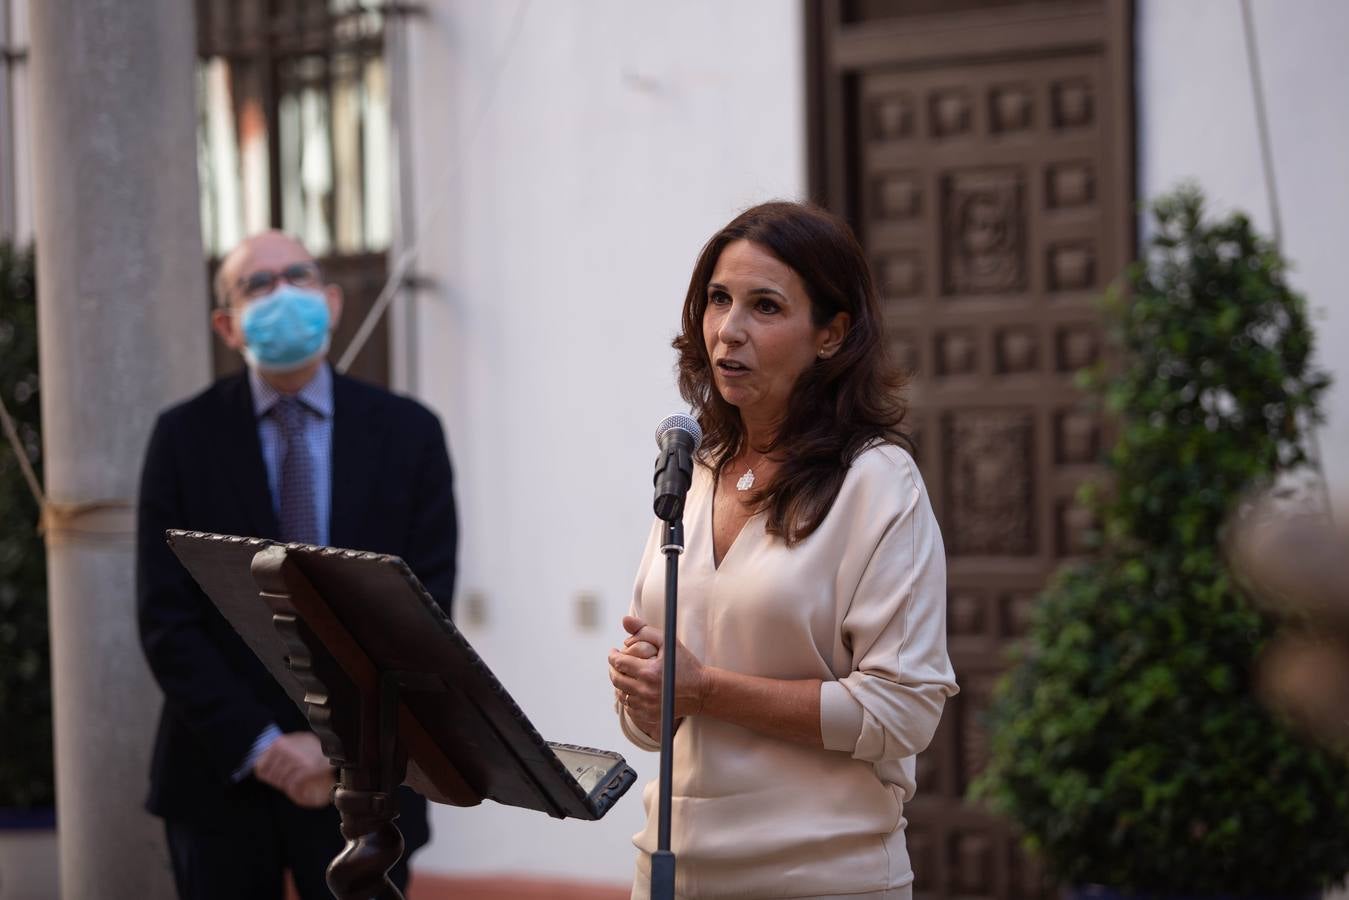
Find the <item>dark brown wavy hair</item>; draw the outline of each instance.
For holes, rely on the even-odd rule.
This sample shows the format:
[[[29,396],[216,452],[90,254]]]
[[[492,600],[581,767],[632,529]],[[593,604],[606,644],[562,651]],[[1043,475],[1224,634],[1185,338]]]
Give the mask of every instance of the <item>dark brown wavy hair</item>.
[[[768,511],[767,530],[793,544],[805,539],[821,525],[839,492],[849,466],[862,450],[878,440],[912,447],[901,427],[908,406],[901,394],[907,379],[886,357],[875,285],[863,252],[846,221],[814,205],[772,201],[745,210],[707,242],[696,261],[683,307],[680,333],[675,339],[679,388],[705,432],[699,458],[718,472],[742,447],[746,434],[737,408],[725,401],[715,386],[702,328],[708,285],[724,247],[737,240],[753,241],[794,270],[805,284],[815,326],[823,328],[841,311],[850,314],[850,326],[838,351],[828,359],[818,359],[796,380],[784,419],[771,445],[754,450],[779,453],[783,461],[771,483],[752,495],[757,511]]]

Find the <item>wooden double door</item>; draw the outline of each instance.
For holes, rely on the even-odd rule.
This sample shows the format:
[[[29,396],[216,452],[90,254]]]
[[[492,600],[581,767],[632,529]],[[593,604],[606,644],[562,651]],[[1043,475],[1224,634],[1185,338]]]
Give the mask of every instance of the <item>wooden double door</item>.
[[[905,812],[918,898],[1039,898],[1053,891],[1019,850],[1010,827],[963,799],[987,754],[981,715],[1011,645],[1024,633],[1033,599],[1057,565],[1081,551],[1089,516],[1073,502],[1078,485],[1097,470],[1105,438],[1101,417],[1074,386],[1074,372],[1097,361],[1103,349],[1098,298],[1134,256],[1131,8],[1122,0],[1043,2],[952,0],[829,0],[807,4],[812,184],[815,199],[851,220],[878,276],[890,349],[912,373],[910,426],[947,546],[949,645],[962,690],[949,705],[935,741],[918,759],[919,795]]]

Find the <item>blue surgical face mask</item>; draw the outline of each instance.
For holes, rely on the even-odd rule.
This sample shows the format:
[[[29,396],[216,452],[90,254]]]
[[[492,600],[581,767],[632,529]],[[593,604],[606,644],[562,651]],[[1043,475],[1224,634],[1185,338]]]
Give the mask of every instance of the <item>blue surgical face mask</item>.
[[[247,363],[260,371],[285,372],[299,369],[326,353],[329,343],[330,314],[326,299],[321,292],[283,284],[271,294],[251,302],[242,314],[241,325],[245,341],[243,354]]]

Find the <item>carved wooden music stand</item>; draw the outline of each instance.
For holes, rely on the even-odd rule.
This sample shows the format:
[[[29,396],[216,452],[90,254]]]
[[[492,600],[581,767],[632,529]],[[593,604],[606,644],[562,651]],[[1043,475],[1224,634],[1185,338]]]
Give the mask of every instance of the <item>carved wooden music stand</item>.
[[[636,776],[618,753],[546,742],[400,558],[391,556],[247,538],[169,530],[170,546],[217,607],[302,710],[340,774],[334,795],[347,845],[329,867],[327,878],[337,900],[402,900],[386,874],[403,852],[403,839],[395,824],[397,785],[405,783],[435,802],[468,807],[489,799],[562,817],[599,819],[633,783]]]

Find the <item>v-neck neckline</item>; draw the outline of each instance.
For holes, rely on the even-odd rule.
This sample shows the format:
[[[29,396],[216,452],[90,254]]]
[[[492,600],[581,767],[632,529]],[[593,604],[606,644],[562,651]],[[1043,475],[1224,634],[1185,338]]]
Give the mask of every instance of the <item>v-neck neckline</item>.
[[[714,470],[709,470],[712,481],[712,485],[708,507],[709,533],[709,554],[714,574],[721,571],[750,524],[759,516],[760,512],[754,512],[742,523],[740,528],[732,538],[720,560],[716,557],[716,529],[715,510],[719,488],[720,473]]]

